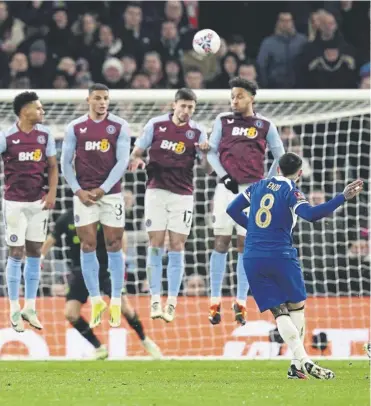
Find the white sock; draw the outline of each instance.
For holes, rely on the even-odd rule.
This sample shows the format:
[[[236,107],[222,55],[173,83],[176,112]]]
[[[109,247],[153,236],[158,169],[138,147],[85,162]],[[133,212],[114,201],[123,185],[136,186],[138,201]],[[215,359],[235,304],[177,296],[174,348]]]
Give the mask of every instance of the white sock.
[[[110,301],[110,305],[117,306],[121,306],[121,297],[117,298],[116,297],[112,297]]]
[[[245,300],[237,299],[236,300],[237,304],[239,304],[241,306],[246,307],[246,302]]]
[[[304,362],[310,361],[306,352],[303,344],[300,337],[299,332],[289,315],[283,315],[278,317],[277,317],[276,321],[279,333],[284,341],[288,346],[294,355],[294,359],[299,360],[301,365]]]
[[[176,307],[177,303],[177,297],[173,296],[169,296],[167,299],[167,305],[171,305],[175,307]]]
[[[161,296],[159,295],[153,295],[151,298],[151,304],[156,303],[160,303],[161,301]]]
[[[102,300],[101,296],[97,296],[95,297],[91,297],[91,302],[92,304],[96,304],[102,301]]]
[[[293,311],[288,312],[290,313],[290,317],[295,326],[299,332],[300,340],[301,338],[302,343],[304,343],[305,333],[305,318],[304,309],[301,310]],[[301,365],[300,360],[295,359],[293,358],[290,364],[294,364],[296,368],[301,369]]]
[[[27,299],[25,300],[25,304],[24,308],[26,309],[30,309],[35,310],[35,306],[36,300],[34,299]]]
[[[11,300],[9,301],[10,305],[10,310],[11,314],[16,313],[14,312],[20,311],[20,305],[18,300]]]

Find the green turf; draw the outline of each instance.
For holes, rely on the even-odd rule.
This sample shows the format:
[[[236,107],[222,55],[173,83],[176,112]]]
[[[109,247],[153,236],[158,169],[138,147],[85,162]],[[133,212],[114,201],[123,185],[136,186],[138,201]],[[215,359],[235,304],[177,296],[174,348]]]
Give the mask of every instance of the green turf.
[[[370,404],[369,389],[369,365],[368,361],[339,362],[335,361],[322,363],[335,371],[337,378],[332,381],[320,381],[313,379],[305,381],[291,381],[286,378],[287,361],[218,361],[106,362],[13,362],[0,362],[0,405],[15,406],[51,406],[55,405],[78,406],[210,406],[222,405],[287,406],[320,406],[324,405],[349,406],[361,406]]]

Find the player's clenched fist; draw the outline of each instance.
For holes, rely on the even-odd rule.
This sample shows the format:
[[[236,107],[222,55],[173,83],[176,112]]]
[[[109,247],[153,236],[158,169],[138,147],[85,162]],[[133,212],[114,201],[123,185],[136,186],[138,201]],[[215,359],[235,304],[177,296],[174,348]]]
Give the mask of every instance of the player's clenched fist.
[[[91,206],[96,203],[94,199],[96,197],[89,191],[83,190],[81,189],[76,192],[76,196],[78,196],[79,200],[86,206]]]
[[[141,158],[137,157],[136,158],[132,158],[132,159],[129,163],[129,169],[130,171],[134,171],[138,169],[144,169],[146,165],[145,164],[145,163]]]
[[[346,186],[343,192],[344,195],[346,200],[349,200],[358,195],[363,189],[363,181],[361,180],[356,180]]]
[[[104,196],[105,192],[103,189],[99,188],[95,188],[95,189],[90,190],[90,195],[93,196],[93,200],[96,201],[100,200],[103,196]]]

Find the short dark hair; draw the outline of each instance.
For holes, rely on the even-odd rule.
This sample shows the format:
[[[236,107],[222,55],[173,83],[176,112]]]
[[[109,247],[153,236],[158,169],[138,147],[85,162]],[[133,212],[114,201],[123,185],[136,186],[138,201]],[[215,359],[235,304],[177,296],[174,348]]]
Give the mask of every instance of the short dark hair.
[[[300,169],[302,165],[302,161],[301,157],[294,153],[290,152],[288,152],[281,156],[279,160],[279,167],[283,176],[289,176],[294,174]]]
[[[257,92],[258,88],[257,84],[255,82],[239,77],[234,77],[236,78],[232,78],[229,82],[229,85],[231,89],[235,87],[244,89],[250,93],[255,96]]]
[[[13,108],[14,112],[18,117],[20,113],[22,108],[28,104],[33,102],[39,100],[39,98],[35,91],[33,92],[26,91],[19,94],[14,98],[13,103]]]
[[[192,66],[187,69],[185,74],[192,73],[190,72],[201,73],[202,75],[202,71],[199,68],[195,66]]]
[[[178,90],[175,95],[175,101],[181,100],[194,101],[197,103],[197,97],[195,93],[192,89],[186,88],[182,88]]]
[[[89,87],[89,95],[94,91],[109,91],[109,89],[106,85],[99,83],[95,83]]]

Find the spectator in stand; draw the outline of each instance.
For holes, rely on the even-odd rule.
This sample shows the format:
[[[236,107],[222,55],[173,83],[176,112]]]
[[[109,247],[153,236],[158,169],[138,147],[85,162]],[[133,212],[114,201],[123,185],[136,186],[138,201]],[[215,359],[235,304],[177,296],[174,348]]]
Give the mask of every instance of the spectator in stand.
[[[56,89],[68,89],[73,87],[74,85],[74,77],[69,75],[65,71],[61,70],[57,70],[55,73],[54,77],[52,80],[52,87]]]
[[[239,76],[247,80],[258,83],[257,76],[257,72],[254,63],[247,60],[241,63],[238,70],[238,76]]]
[[[142,9],[139,3],[129,3],[125,9],[123,16],[123,22],[121,21],[117,27],[118,36],[123,40],[124,48],[125,52],[128,52],[135,56],[138,63],[141,64],[145,52],[149,49],[151,34],[145,27],[143,23],[143,16]]]
[[[0,48],[3,52],[7,53],[11,53],[15,51],[20,43],[24,40],[24,23],[20,20],[12,16],[9,12],[7,3],[3,2],[0,2],[0,39],[1,43]]]
[[[164,21],[161,26],[161,30],[160,39],[158,43],[153,47],[160,55],[163,63],[170,58],[180,58],[182,54],[181,41],[176,24],[171,21]]]
[[[238,57],[240,61],[244,61],[246,58],[246,44],[242,36],[240,35],[233,35],[229,40],[227,43],[227,48],[228,52],[230,52],[234,53]]]
[[[336,89],[357,88],[357,69],[354,49],[346,43],[337,28],[336,20],[332,14],[325,12],[320,15],[320,24],[316,39],[312,42],[307,44],[304,49],[302,54],[298,59],[298,68],[297,72],[299,88],[322,89],[327,88]]]
[[[188,88],[196,90],[199,89],[203,89],[204,87],[204,78],[202,73],[198,68],[194,67],[191,67],[185,74],[184,80],[185,82],[185,86]]]
[[[165,75],[166,79],[165,88],[170,89],[178,89],[184,87],[183,71],[180,62],[176,59],[170,59],[166,61],[165,66]]]
[[[27,57],[24,53],[16,52],[12,57],[9,63],[9,68],[7,74],[3,75],[1,79],[1,84],[3,88],[18,88],[17,84],[21,78],[23,83],[26,77],[30,86],[30,79],[28,73],[28,68],[29,66]]]
[[[124,54],[121,58],[121,62],[123,69],[123,75],[122,77],[125,82],[125,87],[130,87],[130,83],[132,80],[133,76],[137,70],[137,64],[136,60],[133,55],[128,54]]]
[[[307,41],[306,37],[302,34],[296,32],[292,16],[290,13],[281,12],[278,16],[274,35],[264,39],[261,45],[257,59],[259,79],[260,86],[264,88],[294,88],[296,83],[295,74],[295,60],[302,50]]]
[[[37,89],[43,89],[50,88],[52,84],[51,80],[54,73],[55,66],[47,60],[47,51],[45,41],[40,39],[34,42],[31,46],[29,52],[29,67],[28,71],[31,82],[31,87]]]
[[[166,1],[164,11],[165,19],[168,21],[173,21],[176,26],[179,34],[183,34],[187,32],[189,28],[188,19],[186,13],[184,9],[181,1]]]
[[[220,68],[221,71],[210,84],[209,88],[220,89],[229,89],[229,82],[233,77],[237,76],[239,67],[240,61],[237,55],[232,52],[228,52],[221,61]]]
[[[105,84],[111,89],[122,89],[125,87],[125,83],[122,78],[123,74],[123,68],[121,62],[118,58],[108,58],[104,63],[102,68],[103,82]]]
[[[65,9],[58,9],[54,11],[52,17],[52,21],[50,22],[49,29],[46,39],[48,45],[58,57],[62,57],[72,55],[73,51],[71,53],[71,45],[73,48],[74,38],[72,33],[70,24],[69,17]]]
[[[137,72],[139,73],[135,74],[131,83],[131,88],[134,89],[151,89],[151,82],[150,77],[147,73],[143,72]]]
[[[66,88],[74,87],[75,83],[76,67],[76,63],[72,58],[68,57],[63,57],[59,62],[57,66],[57,73],[59,73],[60,74],[56,76],[59,77],[59,82],[57,82],[60,86],[56,88],[61,88],[61,80],[63,83],[62,75],[66,81],[68,85]],[[54,78],[53,82],[57,79],[55,78]]]
[[[162,64],[160,56],[156,51],[152,51],[146,53],[144,57],[143,68],[144,72],[148,74],[150,79],[152,89],[153,88],[163,88],[165,84],[165,80],[163,75]]]

